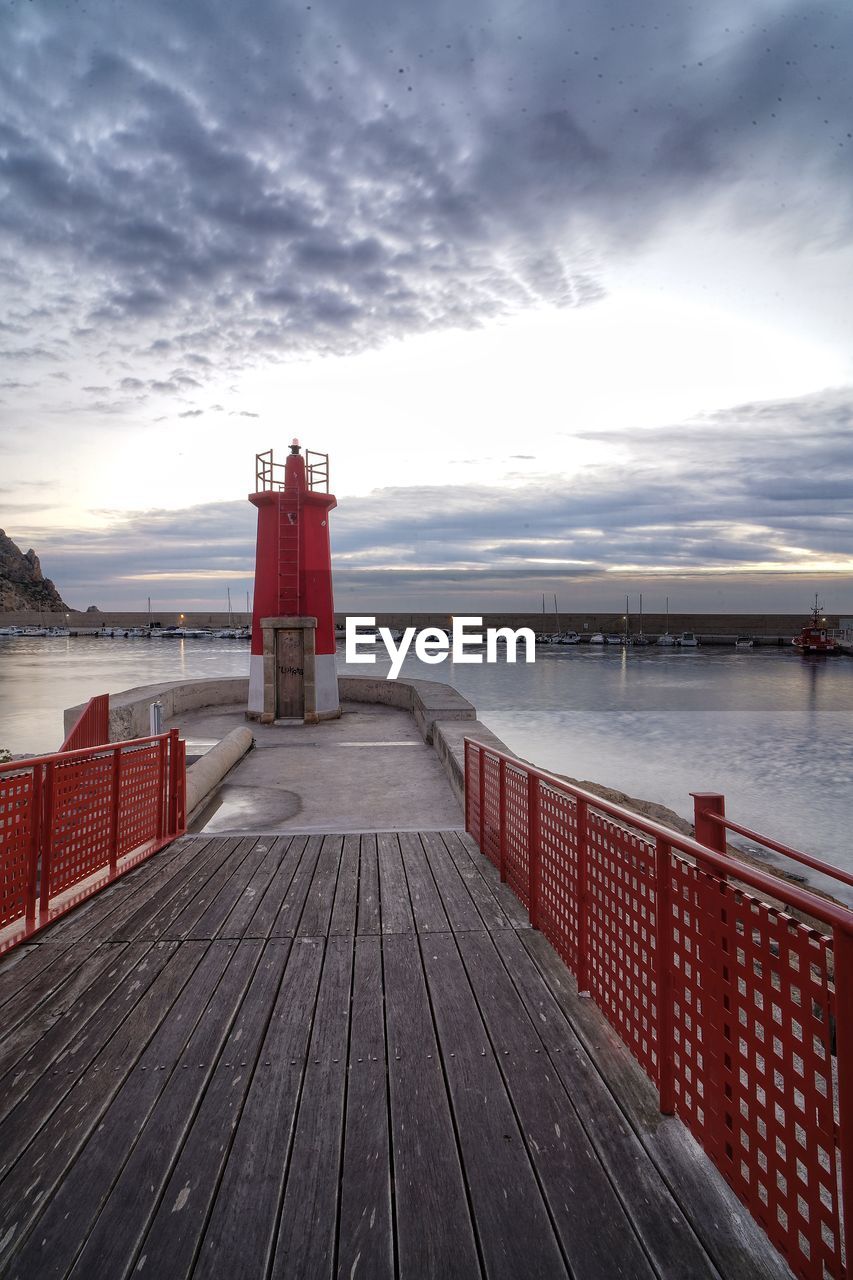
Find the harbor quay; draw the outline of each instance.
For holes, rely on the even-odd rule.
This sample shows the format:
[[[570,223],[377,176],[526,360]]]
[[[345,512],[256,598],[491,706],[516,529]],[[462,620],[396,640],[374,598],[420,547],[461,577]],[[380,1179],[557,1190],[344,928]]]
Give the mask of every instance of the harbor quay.
[[[69,629],[73,634],[92,635],[101,630],[127,630],[146,629],[150,621],[155,627],[207,630],[251,626],[252,615],[244,611],[152,611],[100,611],[96,613],[75,612],[47,614],[32,610],[0,613],[0,630],[6,627],[38,627],[55,626]],[[789,644],[802,629],[805,614],[706,614],[670,612],[668,619],[664,613],[650,612],[643,615],[642,623],[645,636],[691,632],[704,644],[733,644],[738,636],[752,636],[757,644]],[[557,631],[577,632],[582,639],[597,632],[623,634],[625,629],[625,612],[559,612],[556,616],[553,610],[544,615],[540,612],[496,612],[480,614],[484,628],[530,628],[537,633]],[[342,636],[347,618],[371,614],[377,625],[399,630],[407,628],[450,627],[454,615],[444,612],[375,611],[367,607],[347,613],[334,612],[335,630]],[[826,626],[831,629],[843,628],[846,620],[839,615],[826,614]],[[639,615],[631,615],[628,620],[631,633],[639,631]]]

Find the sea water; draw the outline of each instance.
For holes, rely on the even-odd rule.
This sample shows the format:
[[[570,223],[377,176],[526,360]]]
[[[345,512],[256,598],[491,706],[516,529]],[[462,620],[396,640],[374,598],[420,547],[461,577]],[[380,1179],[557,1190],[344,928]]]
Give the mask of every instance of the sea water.
[[[538,649],[536,663],[428,666],[408,657],[400,674],[454,684],[476,707],[480,718],[519,755],[547,769],[612,787],[632,796],[664,804],[688,819],[692,814],[691,790],[723,792],[730,818],[853,871],[853,657],[805,658],[791,649],[702,648],[691,650],[581,646]],[[248,675],[248,644],[229,640],[0,637],[0,745],[18,753],[55,751],[63,737],[62,710],[94,695],[162,681]],[[347,666],[341,644],[337,662],[341,673],[384,676],[389,666],[387,658],[371,666]]]

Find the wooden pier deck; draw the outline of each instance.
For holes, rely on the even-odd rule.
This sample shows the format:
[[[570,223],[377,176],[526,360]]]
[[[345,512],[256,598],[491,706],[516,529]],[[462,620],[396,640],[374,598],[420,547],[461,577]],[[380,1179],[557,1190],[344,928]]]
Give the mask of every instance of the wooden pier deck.
[[[78,1280],[336,1277],[346,1280],[565,1277],[581,1280],[785,1277],[787,1268],[678,1122],[660,1117],[652,1088],[595,1008],[576,996],[570,976],[491,867],[459,832],[390,834],[185,837],[0,962],[0,1275],[27,1280]]]

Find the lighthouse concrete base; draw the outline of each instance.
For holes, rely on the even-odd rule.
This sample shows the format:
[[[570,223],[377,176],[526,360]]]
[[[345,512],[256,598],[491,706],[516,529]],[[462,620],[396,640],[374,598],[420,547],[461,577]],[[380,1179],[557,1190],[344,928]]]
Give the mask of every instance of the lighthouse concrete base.
[[[262,618],[263,653],[251,655],[247,718],[267,722],[302,720],[306,723],[335,718],[341,714],[334,654],[317,654],[315,650],[316,618],[288,617]]]

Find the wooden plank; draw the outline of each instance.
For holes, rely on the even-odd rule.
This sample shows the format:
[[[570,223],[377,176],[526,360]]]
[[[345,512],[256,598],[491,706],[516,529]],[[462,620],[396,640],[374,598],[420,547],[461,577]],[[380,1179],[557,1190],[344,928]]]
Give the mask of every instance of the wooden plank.
[[[360,837],[355,833],[344,836],[337,886],[329,931],[330,935],[354,936],[356,929],[356,922],[358,906],[359,858]]]
[[[177,949],[140,1001],[101,1050],[90,1069],[83,1074],[75,1067],[71,1090],[31,1142],[24,1141],[25,1158],[17,1160],[4,1179],[0,1201],[0,1240],[5,1243],[0,1255],[0,1269],[39,1212],[44,1201],[55,1191],[67,1170],[198,965],[206,949],[205,944],[188,943]],[[30,1135],[13,1128],[10,1150],[21,1151],[21,1139]]]
[[[251,852],[258,840],[258,836],[248,836],[240,839],[234,848],[212,875],[207,878],[190,900],[186,902],[178,916],[172,920],[168,927],[158,932],[157,936],[182,941],[191,936],[204,913],[215,904],[221,892],[242,869],[244,862],[251,857]],[[213,918],[219,923],[227,912],[222,904],[220,914]],[[159,928],[155,920],[154,929]]]
[[[552,1062],[496,952],[490,936],[481,932],[459,936],[458,946],[508,1092],[572,1274],[600,1280],[620,1275],[653,1280],[654,1274],[630,1218],[575,1111]],[[689,1248],[678,1251],[678,1267],[664,1274],[699,1275],[681,1265],[692,1256]]]
[[[372,1280],[391,1280],[395,1273],[392,1209],[390,1135],[387,1092],[381,944],[378,937],[367,936],[356,939],[355,949],[344,1149],[342,1170],[337,1277],[342,1280],[359,1274]]]
[[[2,1033],[4,1038],[13,1031],[22,1020],[26,1020],[67,981],[72,978],[97,947],[96,942],[77,945],[57,956],[20,988],[17,994],[8,999],[2,1009]]]
[[[112,957],[109,968],[93,982],[14,1065],[0,1081],[0,1120],[3,1120],[46,1072],[57,1069],[57,1064],[63,1062],[62,1052],[78,1035],[87,1022],[112,995],[130,972],[144,957],[151,944],[102,944],[103,951],[109,947]],[[117,955],[114,948],[121,948]]]
[[[309,937],[324,937],[329,932],[331,915],[336,893],[338,874],[342,853],[343,837],[339,835],[324,835],[322,839],[322,845],[315,871],[297,927],[297,935]]]
[[[211,840],[186,842],[186,838],[182,838],[138,865],[52,926],[65,939],[123,940],[115,937],[125,921],[144,903],[170,891],[171,884],[188,868],[200,865],[210,854]]]
[[[569,1023],[683,1211],[699,1239],[725,1280],[792,1280],[786,1264],[678,1118],[660,1116],[655,1089],[592,1000],[578,998],[571,975],[541,933],[533,930],[518,934]]]
[[[275,837],[268,847],[263,860],[233,906],[232,910],[223,922],[217,936],[221,937],[242,938],[251,925],[253,919],[269,888],[285,854],[291,842],[291,837]]]
[[[491,940],[502,962],[556,1072],[564,1086],[582,1124],[659,1274],[715,1278],[718,1274],[683,1213],[596,1068],[596,1064],[590,1060],[553,997],[540,972],[514,932],[505,932]],[[459,941],[470,977],[474,972],[467,939]],[[496,986],[502,982],[499,973],[491,979]]]
[[[14,1067],[60,1019],[67,1023],[74,1015],[80,999],[91,985],[98,984],[104,989],[104,997],[113,984],[106,976],[110,968],[126,948],[125,943],[108,943],[99,945],[93,954],[86,956],[85,949],[81,956],[81,964],[37,1007],[32,1009],[16,1026],[5,1029],[0,1047],[0,1100],[3,1092],[2,1077],[11,1073]]]
[[[248,844],[249,852],[240,865],[236,866],[215,896],[189,930],[186,936],[198,939],[218,937],[223,925],[267,856],[271,841],[247,836],[232,856],[232,864],[242,850],[244,844]]]
[[[399,933],[414,933],[414,922],[398,838],[394,833],[380,833],[377,837],[377,847],[380,893],[381,922],[383,935]]]
[[[306,1054],[326,940],[316,938],[296,938],[294,943],[260,1058],[271,1062],[271,1069],[255,1072],[237,1129],[194,1270],[194,1280],[254,1280],[267,1274],[305,1065]],[[147,1241],[142,1251],[148,1256]]]
[[[452,935],[435,935],[422,939],[422,955],[454,1114],[474,1218],[486,1273],[492,1280],[516,1280],[517,1276],[552,1278],[570,1275],[560,1249],[509,1098]]]
[[[322,846],[322,836],[309,836],[300,859],[287,888],[271,930],[271,937],[295,936],[316,869]]]
[[[203,1090],[257,960],[261,944],[253,942],[237,951],[238,944],[230,940],[212,943],[47,1205],[24,1245],[15,1252],[14,1267],[20,1276],[38,1276],[40,1280],[62,1280],[73,1263],[117,1178],[136,1188],[147,1187],[163,1156],[162,1146],[185,1128],[199,1093]],[[125,1222],[117,1232],[123,1251],[133,1251]],[[104,1274],[102,1258],[97,1273]]]
[[[286,1280],[294,1275],[330,1280],[335,1276],[338,1201],[346,1088],[353,956],[353,937],[332,936],[328,939],[284,1196],[270,1280]]]
[[[268,1080],[280,1067],[275,1046],[267,1044],[267,1054],[259,1056],[291,947],[291,939],[262,942],[263,955],[187,1134],[176,1135],[174,1141],[183,1144],[170,1170],[172,1147],[167,1144],[158,1168],[151,1170],[151,1183],[123,1181],[112,1194],[72,1274],[71,1280],[89,1280],[93,1275],[122,1280],[138,1268],[154,1277],[189,1276],[249,1088],[256,1075]]]
[[[278,867],[251,920],[244,932],[244,936],[265,939],[269,937],[287,895],[294,876],[300,865],[309,841],[307,836],[295,836],[282,851]]]
[[[50,942],[50,930],[38,935],[34,942],[21,944],[0,956],[0,1013],[4,1003],[19,992],[22,986],[40,973],[48,963],[69,949],[70,944],[63,944],[60,940]]]
[[[447,932],[450,927],[421,842],[417,833],[400,832],[399,840],[416,929],[418,933]]]
[[[504,911],[512,927],[518,929],[527,929],[531,927],[527,909],[507,883],[501,882],[498,868],[482,853],[469,835],[465,831],[455,833],[460,848],[468,857],[487,884]]]
[[[376,835],[371,833],[361,835],[360,844],[359,886],[357,933],[361,935],[379,935],[381,931],[380,906]]]
[[[130,916],[108,934],[111,939],[132,941],[138,938],[155,938],[176,919],[185,905],[191,901],[204,884],[229,855],[238,842],[236,837],[211,841],[207,851],[208,855],[202,862],[192,861],[165,885],[162,894],[157,894],[139,905]]]
[[[440,835],[454,865],[487,929],[511,928],[512,924],[480,870],[473,862],[468,851],[462,844],[458,833],[444,830]]]
[[[483,929],[483,921],[460,874],[439,832],[423,832],[420,836],[431,872],[452,930],[456,932]]]
[[[85,1000],[80,1002],[83,1016],[76,1018],[71,1037],[65,1037],[62,1023],[40,1041],[17,1068],[16,1075],[0,1105],[4,1114],[0,1127],[0,1180],[74,1085],[76,1079],[91,1067],[102,1047],[126,1020],[171,958],[174,943],[155,947],[146,943],[129,946],[117,962],[114,985],[102,1000],[99,988],[91,989]]]
[[[501,883],[498,870],[489,859],[479,851],[469,836],[463,831],[455,834],[461,848],[468,856],[472,863],[491,889],[513,928],[529,929],[531,927],[527,910],[506,883]]]
[[[401,1280],[467,1280],[482,1275],[448,1099],[425,984],[416,937],[398,934],[383,938],[384,979],[398,1266]]]

